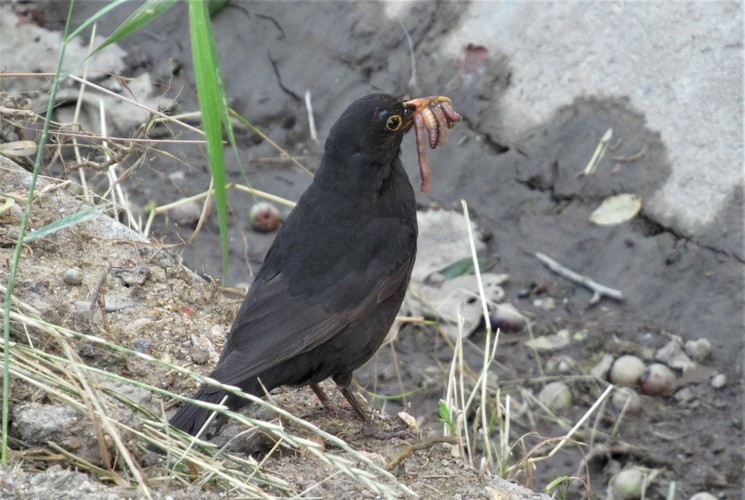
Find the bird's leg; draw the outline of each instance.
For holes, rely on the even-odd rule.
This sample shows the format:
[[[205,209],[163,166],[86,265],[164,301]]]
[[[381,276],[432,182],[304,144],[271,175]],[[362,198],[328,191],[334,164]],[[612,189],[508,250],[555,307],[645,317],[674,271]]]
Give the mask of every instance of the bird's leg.
[[[374,428],[374,426],[368,415],[366,414],[357,400],[351,392],[348,387],[344,386],[339,388],[342,394],[352,407],[357,414],[364,422],[364,427]]]
[[[309,385],[316,396],[319,400],[323,407],[328,411],[335,410],[334,406],[330,402],[328,398],[318,384],[314,383],[310,383]]]
[[[395,430],[383,430],[377,429],[367,414],[363,409],[348,387],[339,387],[341,392],[350,404],[357,414],[363,421],[361,432],[363,435],[373,437],[377,439],[388,439],[395,438],[406,439],[411,437],[412,433],[408,428],[404,428]]]

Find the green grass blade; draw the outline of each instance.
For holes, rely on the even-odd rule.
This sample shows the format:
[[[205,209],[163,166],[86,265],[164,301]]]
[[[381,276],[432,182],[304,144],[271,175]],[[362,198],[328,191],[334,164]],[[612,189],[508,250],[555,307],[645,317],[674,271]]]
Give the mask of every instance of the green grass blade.
[[[110,206],[112,202],[108,202],[97,206],[91,207],[85,209],[51,223],[29,234],[25,235],[24,242],[29,242],[71,226],[78,224],[92,217]]]
[[[100,46],[95,49],[94,54],[102,50],[109,45],[118,41],[146,25],[169,9],[177,0],[147,0],[118,27]],[[87,20],[81,28],[88,24],[90,20]],[[107,7],[98,12],[103,12]],[[117,4],[122,2],[113,2]],[[99,15],[97,13],[94,17]]]
[[[9,270],[6,292],[4,299],[3,332],[3,346],[9,346],[10,322],[10,309],[14,285],[30,211],[39,171],[44,153],[48,135],[52,112],[60,79],[66,46],[66,42],[61,46],[57,62],[56,75],[52,84],[46,117],[43,124],[32,175],[24,208],[24,215],[21,220],[18,237]],[[0,465],[7,466],[8,442],[9,404],[10,395],[9,376],[9,349],[3,349],[2,396],[2,436],[0,446]],[[67,40],[75,0],[71,0],[68,13],[63,39]]]
[[[228,265],[227,209],[225,182],[225,174],[221,124],[229,122],[226,103],[213,35],[206,4],[200,0],[189,0],[189,19],[193,61],[198,98],[206,140],[208,155],[213,181],[223,257],[223,281],[226,281]]]
[[[208,7],[209,15],[212,16],[215,14],[231,1],[229,0],[208,0]]]
[[[474,274],[475,270],[474,260],[470,257],[466,257],[447,266],[439,271],[445,278],[447,280],[453,279],[460,276],[468,274]],[[488,267],[489,262],[487,258],[479,257],[478,262],[480,268],[484,268]]]
[[[84,22],[76,29],[71,33],[63,38],[65,44],[68,43],[88,27],[96,22],[102,17],[114,9],[127,2],[129,0],[115,0],[99,10]],[[68,20],[71,14],[71,10],[68,16]]]

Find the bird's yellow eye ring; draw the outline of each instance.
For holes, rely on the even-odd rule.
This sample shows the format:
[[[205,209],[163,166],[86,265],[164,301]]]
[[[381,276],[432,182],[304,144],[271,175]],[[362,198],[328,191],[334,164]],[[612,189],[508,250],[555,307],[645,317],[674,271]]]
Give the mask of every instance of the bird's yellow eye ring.
[[[392,115],[387,119],[386,124],[386,129],[390,131],[397,131],[401,127],[403,123],[403,118],[399,115]]]

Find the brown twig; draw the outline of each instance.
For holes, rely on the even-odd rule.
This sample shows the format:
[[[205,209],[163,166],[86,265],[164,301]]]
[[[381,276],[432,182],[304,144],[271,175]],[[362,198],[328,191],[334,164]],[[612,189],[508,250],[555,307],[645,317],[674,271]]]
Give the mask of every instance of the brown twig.
[[[628,157],[618,156],[611,157],[612,161],[623,163],[633,162],[641,158],[646,152],[646,146],[642,146],[642,148],[636,153]]]
[[[549,257],[539,252],[535,252],[535,257],[547,266],[550,270],[563,277],[588,288],[593,292],[593,296],[588,304],[593,305],[600,301],[603,296],[605,296],[620,301],[624,300],[622,292],[600,284],[585,276],[579,274],[563,266]]]
[[[413,444],[404,449],[399,453],[390,461],[388,463],[385,468],[388,470],[392,470],[407,458],[415,452],[431,448],[432,447],[437,444],[443,443],[454,444],[458,442],[457,438],[452,436],[441,436],[422,442]]]

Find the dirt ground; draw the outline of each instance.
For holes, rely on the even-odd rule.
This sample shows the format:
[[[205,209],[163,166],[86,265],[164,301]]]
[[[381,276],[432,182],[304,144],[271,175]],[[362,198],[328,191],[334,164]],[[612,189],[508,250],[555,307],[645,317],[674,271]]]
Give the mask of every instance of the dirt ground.
[[[458,23],[459,8],[453,4],[419,3],[402,25],[387,19],[378,3],[242,3],[226,6],[213,20],[227,92],[233,107],[312,170],[319,164],[323,138],[340,112],[355,98],[371,92],[416,95],[448,94],[466,119],[452,132],[449,145],[429,154],[434,176],[431,192],[419,195],[419,204],[459,210],[461,199],[466,199],[480,227],[490,235],[486,256],[495,272],[510,274],[505,300],[530,317],[536,336],[568,329],[575,340],[558,352],[539,356],[523,344],[528,334],[502,334],[494,374],[501,390],[520,400],[523,390],[539,392],[544,382],[538,366],[571,365],[566,376],[586,373],[603,354],[649,353],[677,336],[684,340],[707,338],[713,347],[703,374],[692,380],[682,378],[674,391],[665,396],[643,396],[642,414],[625,418],[618,434],[594,452],[590,463],[593,497],[604,498],[608,478],[621,467],[634,464],[661,470],[651,497],[663,497],[674,480],[679,499],[706,490],[721,498],[740,498],[743,473],[743,253],[730,254],[664,227],[643,212],[629,223],[604,228],[587,222],[590,214],[607,196],[628,191],[648,200],[670,174],[666,150],[658,132],[645,127],[644,110],[632,109],[623,96],[613,98],[589,96],[557,111],[551,120],[527,131],[513,144],[501,140],[510,124],[499,120],[499,94],[510,85],[510,60],[494,53],[476,70],[461,62],[440,57],[437,39]],[[404,386],[399,385],[390,348],[382,349],[373,361],[355,374],[359,383],[373,392],[393,395],[418,389],[406,398],[409,412],[437,430],[437,401],[442,397],[452,351],[432,328],[409,326],[402,331],[395,346]],[[163,94],[175,100],[173,114],[197,110],[184,5],[178,5],[158,21],[120,43],[128,53],[126,76],[150,71]],[[204,152],[197,146],[182,145],[142,151],[149,160],[126,180],[128,196],[143,210],[151,201],[161,205],[204,191],[210,182]],[[295,201],[311,177],[278,156],[275,150],[249,130],[238,128],[238,141],[246,178],[257,188]],[[246,194],[230,193],[230,287],[249,283],[273,237],[251,231],[246,215],[254,200]],[[178,249],[186,266],[213,277],[222,275],[216,222],[211,220],[192,244]],[[550,272],[533,255],[541,251],[575,271],[624,292],[624,302],[605,299],[590,307],[591,292]],[[538,491],[557,476],[583,474],[582,458],[591,448],[569,447],[534,471],[531,485]],[[553,419],[517,419],[512,429],[514,441],[529,432],[525,445],[564,433]],[[575,423],[600,393],[598,386],[580,381],[570,382],[576,404],[561,417]],[[578,178],[608,127],[614,129],[611,146],[596,175]],[[155,234],[170,243],[189,238],[193,227],[158,218]],[[731,209],[712,225],[712,231],[742,231],[742,199],[733,199]],[[68,8],[62,3],[39,4],[49,28],[58,30]],[[407,137],[402,152],[414,185],[418,185],[414,139]],[[477,369],[480,363],[483,332],[472,336],[465,359]],[[304,94],[310,90],[320,143],[310,140]],[[128,15],[130,8],[115,11],[99,23],[99,32],[108,33]],[[87,18],[100,4],[81,2],[73,24]],[[413,42],[418,81],[410,86],[411,64],[406,32]],[[244,175],[228,153],[229,181],[244,182]],[[716,372],[726,375],[727,384],[714,390],[708,380]],[[374,403],[393,413],[401,409],[400,399]],[[598,427],[608,432],[615,422],[610,410]],[[55,164],[48,173],[65,175]]]

